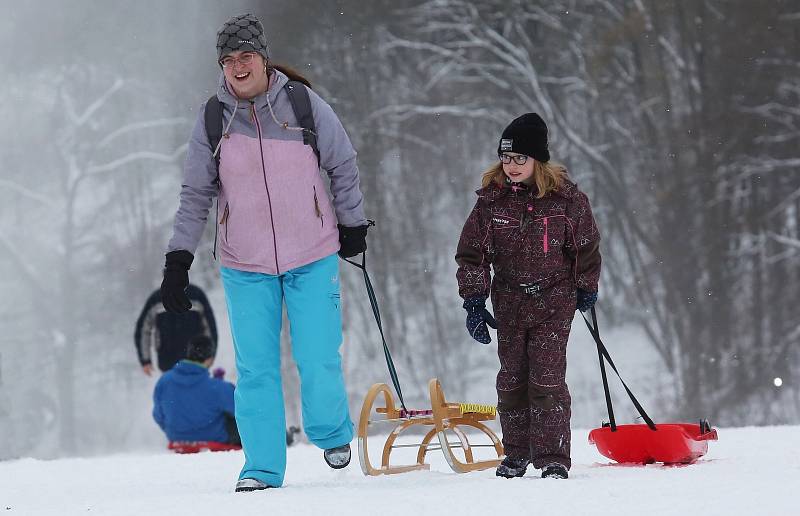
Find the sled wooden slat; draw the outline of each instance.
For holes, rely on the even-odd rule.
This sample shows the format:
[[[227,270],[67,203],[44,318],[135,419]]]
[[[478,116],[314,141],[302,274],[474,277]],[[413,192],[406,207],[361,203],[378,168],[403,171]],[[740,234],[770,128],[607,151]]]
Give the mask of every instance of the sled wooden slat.
[[[447,402],[438,379],[431,379],[428,386],[432,410],[408,412],[415,415],[403,417],[404,411],[397,409],[391,389],[384,383],[375,384],[369,389],[361,409],[358,428],[358,442],[359,460],[364,474],[370,476],[401,473],[418,470],[428,470],[431,466],[424,461],[428,450],[441,450],[449,466],[457,473],[463,473],[497,467],[503,456],[503,447],[496,434],[482,422],[495,419],[494,409],[490,412],[465,412],[462,408],[467,407],[474,410],[479,405],[465,405]],[[380,466],[376,467],[370,461],[368,428],[379,424],[390,424],[394,426],[383,445]],[[418,448],[416,463],[399,465],[391,464],[391,451],[398,448]],[[412,444],[398,444],[397,439],[407,430],[421,425],[429,428],[421,442]],[[493,447],[498,458],[475,461],[472,448]],[[490,444],[471,444],[465,431],[467,427],[486,435]],[[463,451],[463,462],[454,452],[455,448]],[[382,419],[370,420],[372,413],[383,415]],[[384,405],[373,408],[381,397]],[[448,440],[448,434],[456,436],[457,440]],[[439,444],[433,443],[434,436]]]

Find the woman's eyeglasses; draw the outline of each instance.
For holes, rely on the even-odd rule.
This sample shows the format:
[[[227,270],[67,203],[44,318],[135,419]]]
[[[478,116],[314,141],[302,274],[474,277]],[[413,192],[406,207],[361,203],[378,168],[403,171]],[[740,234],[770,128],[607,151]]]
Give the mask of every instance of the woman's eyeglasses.
[[[241,65],[247,65],[251,64],[254,60],[257,54],[254,52],[248,52],[241,54],[238,58],[230,56],[226,56],[219,61],[219,64],[224,68],[228,68],[232,66],[238,61]]]
[[[499,157],[503,164],[510,164],[512,160],[518,165],[523,165],[527,162],[528,156],[519,154],[517,155],[512,155],[501,153]]]

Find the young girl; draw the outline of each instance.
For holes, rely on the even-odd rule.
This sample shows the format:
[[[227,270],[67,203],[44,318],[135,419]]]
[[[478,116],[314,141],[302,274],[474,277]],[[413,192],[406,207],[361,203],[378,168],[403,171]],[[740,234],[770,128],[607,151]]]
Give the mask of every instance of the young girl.
[[[565,380],[567,342],[575,309],[588,310],[596,302],[600,269],[599,234],[586,196],[568,179],[565,168],[550,161],[546,124],[538,114],[529,113],[516,118],[503,132],[498,149],[500,161],[484,174],[477,201],[463,228],[456,255],[459,291],[467,311],[467,328],[473,338],[487,345],[491,340],[486,324],[498,329],[498,351],[501,367],[497,377],[498,407],[506,456],[495,474],[508,478],[523,477],[529,463],[541,470],[543,478],[567,478],[570,465],[570,396]],[[491,293],[496,321],[484,306]],[[494,270],[494,277],[490,284],[490,264]]]

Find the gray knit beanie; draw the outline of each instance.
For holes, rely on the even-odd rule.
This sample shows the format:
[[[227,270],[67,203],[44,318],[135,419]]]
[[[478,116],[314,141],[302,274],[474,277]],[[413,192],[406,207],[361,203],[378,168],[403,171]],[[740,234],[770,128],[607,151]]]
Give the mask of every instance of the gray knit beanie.
[[[237,51],[253,51],[258,53],[264,57],[264,59],[268,59],[268,48],[263,26],[259,19],[251,14],[243,14],[232,17],[222,25],[217,34],[217,40],[218,60],[230,53]]]

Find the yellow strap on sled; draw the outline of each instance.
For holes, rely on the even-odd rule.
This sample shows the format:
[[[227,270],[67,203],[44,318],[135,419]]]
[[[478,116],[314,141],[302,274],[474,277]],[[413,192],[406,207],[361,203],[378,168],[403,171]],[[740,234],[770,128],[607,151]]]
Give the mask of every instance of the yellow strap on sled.
[[[469,413],[476,413],[487,414],[492,416],[496,416],[496,406],[490,405],[470,403],[461,403],[459,404],[462,414]]]

